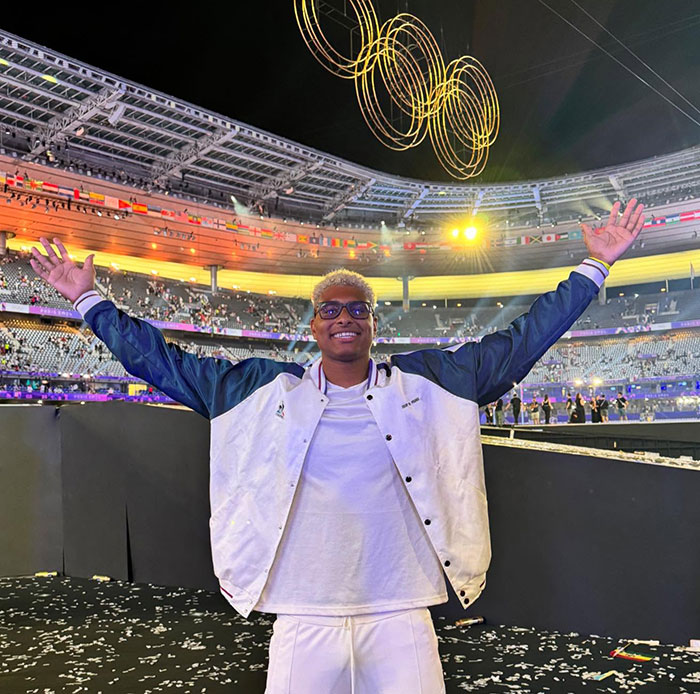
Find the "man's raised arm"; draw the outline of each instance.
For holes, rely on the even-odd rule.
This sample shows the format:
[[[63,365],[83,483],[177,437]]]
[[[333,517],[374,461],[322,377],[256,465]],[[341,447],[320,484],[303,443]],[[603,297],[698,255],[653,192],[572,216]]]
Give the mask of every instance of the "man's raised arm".
[[[232,400],[239,401],[262,380],[267,380],[263,371],[274,371],[273,363],[266,360],[250,359],[234,365],[231,361],[209,357],[201,358],[165,341],[162,333],[148,322],[131,317],[116,307],[113,302],[102,298],[95,290],[94,254],[88,256],[80,269],[70,258],[60,239],[53,239],[61,255],[57,255],[48,240],[42,237],[41,242],[47,252],[47,257],[33,246],[30,263],[34,271],[74,305],[100,340],[102,340],[129,373],[154,386],[175,400],[209,419],[224,410]]]

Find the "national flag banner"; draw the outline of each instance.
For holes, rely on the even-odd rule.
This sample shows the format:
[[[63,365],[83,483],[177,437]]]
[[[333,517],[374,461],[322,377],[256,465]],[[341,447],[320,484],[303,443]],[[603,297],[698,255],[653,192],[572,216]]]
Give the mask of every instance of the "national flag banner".
[[[542,235],[541,239],[543,243],[547,243],[554,242],[559,240],[560,236],[559,234],[547,233],[549,234],[546,234]]]
[[[246,230],[249,228],[247,225],[240,225],[240,224],[236,226],[238,227],[236,228]]]
[[[226,225],[225,224],[227,230],[231,230],[233,231],[237,230],[238,226],[230,222],[227,222]]]
[[[341,247],[342,244],[341,239],[337,238],[332,238],[331,242],[331,246],[334,247]]]
[[[573,229],[568,232],[568,239],[571,240],[575,240],[582,239],[583,237],[583,233],[581,229]]]
[[[171,218],[173,219],[176,218],[176,212],[172,210],[160,209],[160,213],[162,217]]]
[[[34,179],[30,179],[28,182],[28,187],[33,190],[41,190],[42,188],[42,181],[38,181]]]
[[[24,181],[24,177],[19,175],[18,175],[14,177],[14,185],[19,187],[23,186]]]
[[[117,206],[117,198],[116,198],[109,196],[105,196],[105,200],[104,205],[107,207],[112,208],[116,208]]]
[[[59,190],[58,191],[59,195],[64,195],[69,197],[73,197],[73,189],[67,188],[68,187],[59,186]]]
[[[284,235],[284,239],[287,243],[288,242],[296,243],[297,234],[290,232],[285,232]]]
[[[131,207],[131,203],[120,199],[118,199],[118,209],[130,209]]]
[[[680,214],[676,214],[667,216],[666,218],[666,222],[667,224],[680,222]]]
[[[357,242],[353,239],[345,239],[343,243],[344,247],[349,247],[353,248],[357,246]]]
[[[321,237],[320,244],[322,246],[327,247],[331,247],[332,243],[332,241],[331,237],[323,236],[325,237]]]
[[[59,188],[58,190],[58,185],[51,183],[44,183],[43,186],[43,190],[47,192],[56,193],[57,195]]]
[[[148,209],[147,205],[142,204],[138,203],[134,203],[132,207],[133,212],[136,213],[143,214],[147,214],[148,210]],[[192,219],[189,217],[188,215],[188,219]]]
[[[357,248],[360,249],[364,250],[370,248],[370,244],[367,242],[361,242],[357,244]]]
[[[188,221],[193,224],[202,226],[201,225],[201,220],[199,217],[188,215]]]
[[[308,235],[302,235],[298,234],[297,237],[297,243],[302,243],[307,244],[309,243],[309,239]]]
[[[680,212],[680,218],[681,222],[690,221],[696,218],[696,214],[700,218],[700,211],[690,211],[688,212]]]
[[[90,196],[89,192],[86,192],[80,189],[79,194],[79,199],[85,200],[88,201],[90,200]]]
[[[503,245],[506,246],[510,246],[519,245],[520,243],[520,239],[515,237],[508,237],[503,240]]]
[[[105,200],[105,196],[101,194],[91,192],[90,191],[89,196],[91,203],[97,204],[104,205]]]
[[[529,235],[525,235],[520,237],[520,243],[523,244],[529,245],[531,242],[532,237],[529,236]]]
[[[650,220],[649,225],[650,226],[660,226],[665,225],[666,221],[666,217],[655,217]]]
[[[311,236],[309,240],[309,243],[313,245],[319,245],[319,239],[318,237],[314,235],[315,236]]]
[[[416,248],[416,243],[414,242],[404,242],[403,247],[404,250],[415,250]]]
[[[262,230],[261,235],[262,238],[271,239],[275,238],[274,237],[274,232],[270,230]]]
[[[259,228],[253,227],[249,229],[249,234],[256,237],[260,237],[261,235],[261,231]]]
[[[73,198],[77,200],[80,200],[81,196],[79,189],[75,188],[73,190]]]
[[[274,234],[274,239],[276,240],[280,240],[284,241],[285,239],[285,233],[283,232],[275,231]]]

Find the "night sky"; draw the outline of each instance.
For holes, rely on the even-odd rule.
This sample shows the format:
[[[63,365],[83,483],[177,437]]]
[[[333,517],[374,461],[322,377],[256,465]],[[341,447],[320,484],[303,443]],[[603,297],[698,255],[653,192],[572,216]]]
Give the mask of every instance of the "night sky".
[[[363,165],[412,178],[449,181],[427,141],[415,149],[398,153],[384,148],[368,130],[358,108],[352,83],[334,76],[317,63],[304,44],[294,18],[292,0],[269,2],[190,3],[181,11],[170,4],[124,2],[110,5],[104,14],[92,11],[53,13],[39,18],[31,9],[15,9],[3,16],[3,29],[110,72],[254,126]],[[448,61],[467,53],[484,63],[495,84],[501,105],[501,130],[484,173],[472,182],[502,182],[562,175],[667,153],[698,144],[700,128],[560,19],[538,0],[375,0],[382,21],[402,10],[416,14],[430,27]],[[700,122],[700,45],[700,4],[695,0],[544,0],[549,5]],[[595,24],[580,8],[590,13],[694,105],[689,105]]]

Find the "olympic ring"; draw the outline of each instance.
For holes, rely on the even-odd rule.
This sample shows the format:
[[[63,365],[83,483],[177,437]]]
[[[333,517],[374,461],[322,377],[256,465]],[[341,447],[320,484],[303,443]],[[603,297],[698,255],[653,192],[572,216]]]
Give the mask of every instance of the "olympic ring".
[[[354,79],[357,99],[363,118],[376,138],[388,148],[401,151],[417,146],[428,135],[439,162],[452,177],[462,180],[479,175],[485,167],[490,147],[496,139],[500,124],[499,104],[493,82],[482,64],[474,57],[464,56],[446,64],[434,37],[423,21],[408,13],[400,13],[380,26],[371,0],[348,0],[357,19],[361,45],[354,57],[344,56],[332,46],[321,29],[316,0],[294,0],[295,17],[303,38],[312,54],[326,69],[343,78]]]

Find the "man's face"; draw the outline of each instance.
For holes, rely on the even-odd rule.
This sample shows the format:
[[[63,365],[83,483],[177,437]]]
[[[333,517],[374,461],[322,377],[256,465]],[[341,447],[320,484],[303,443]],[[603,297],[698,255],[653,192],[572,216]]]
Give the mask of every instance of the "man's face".
[[[324,320],[318,314],[314,316],[311,322],[312,335],[316,340],[323,357],[327,356],[338,361],[354,361],[368,355],[377,329],[377,318],[373,315],[366,319],[358,319],[351,316],[345,307],[341,312],[336,318]],[[348,285],[339,285],[328,288],[320,297],[320,302],[335,301],[342,303],[347,303],[353,301],[368,301],[361,289]]]

